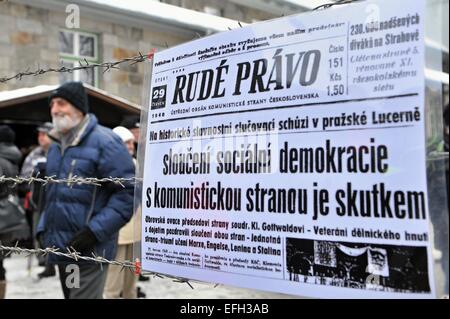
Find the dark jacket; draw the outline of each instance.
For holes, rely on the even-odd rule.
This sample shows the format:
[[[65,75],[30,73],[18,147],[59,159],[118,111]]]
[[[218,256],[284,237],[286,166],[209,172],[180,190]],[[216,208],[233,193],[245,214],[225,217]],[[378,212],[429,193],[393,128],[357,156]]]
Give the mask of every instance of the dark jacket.
[[[0,176],[13,177],[18,176],[19,172],[19,164],[22,156],[20,151],[15,145],[11,144],[0,143]],[[10,183],[0,183],[0,198],[3,198],[15,191],[12,187],[14,183]]]
[[[98,186],[82,184],[72,184],[74,185],[49,183],[46,190],[45,208],[40,220],[37,230],[38,235],[42,234],[43,243],[45,247],[56,247],[65,251],[68,243],[78,231],[87,226],[94,234],[98,242],[94,251],[98,255],[110,259],[115,258],[118,230],[130,220],[133,209],[133,183],[127,183],[123,187],[117,184],[107,183]],[[114,177],[129,178],[134,176],[134,168],[132,159],[119,137],[110,130],[98,124],[96,118],[93,114],[89,114],[89,120],[86,127],[82,129],[75,141],[62,152],[60,143],[52,143],[48,153],[46,171],[47,176],[54,176],[58,179],[70,178],[70,176],[103,178]],[[48,262],[60,263],[68,260],[51,254]]]
[[[0,176],[12,177],[16,177],[19,173],[19,165],[22,155],[18,148],[15,145],[11,144],[0,143]],[[10,228],[8,231],[0,230],[0,240],[3,244],[8,245],[14,244],[15,240],[23,239],[27,238],[29,230],[25,227],[16,228],[13,232]],[[14,182],[8,182],[4,183],[0,183],[0,200],[5,200],[10,195],[14,195],[17,193],[17,189],[14,186]],[[25,223],[25,215],[23,215],[23,220]]]

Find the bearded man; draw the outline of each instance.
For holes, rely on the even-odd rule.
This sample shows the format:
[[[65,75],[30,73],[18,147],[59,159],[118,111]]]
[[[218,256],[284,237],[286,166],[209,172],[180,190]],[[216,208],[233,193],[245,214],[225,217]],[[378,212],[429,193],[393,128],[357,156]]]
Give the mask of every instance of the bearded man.
[[[48,183],[46,191],[45,207],[38,226],[37,235],[42,247],[56,247],[65,252],[69,248],[89,257],[94,253],[107,259],[113,259],[116,255],[118,231],[130,220],[133,209],[133,186],[130,182],[123,185],[115,183],[104,183],[97,185],[70,182],[71,177],[86,178],[91,177],[100,178],[130,178],[134,176],[134,167],[132,158],[119,137],[111,130],[98,124],[97,118],[89,110],[88,98],[81,82],[67,82],[51,93],[49,103],[54,129],[48,135],[55,141],[49,149],[46,167],[46,176],[53,176],[57,179],[68,179],[68,183]],[[51,254],[48,261],[58,265],[61,284],[65,299],[99,299],[103,297],[103,291],[108,267],[80,260],[76,261]]]

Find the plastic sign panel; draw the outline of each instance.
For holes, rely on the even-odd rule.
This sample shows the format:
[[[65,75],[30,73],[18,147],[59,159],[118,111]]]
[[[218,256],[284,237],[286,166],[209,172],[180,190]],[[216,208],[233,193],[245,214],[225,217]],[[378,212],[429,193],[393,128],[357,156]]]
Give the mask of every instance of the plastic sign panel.
[[[282,18],[211,36],[165,50],[154,57],[150,95],[143,186],[142,269],[203,281],[305,296],[375,298],[434,297],[434,290],[426,180],[424,128],[424,1],[366,1],[359,3]]]

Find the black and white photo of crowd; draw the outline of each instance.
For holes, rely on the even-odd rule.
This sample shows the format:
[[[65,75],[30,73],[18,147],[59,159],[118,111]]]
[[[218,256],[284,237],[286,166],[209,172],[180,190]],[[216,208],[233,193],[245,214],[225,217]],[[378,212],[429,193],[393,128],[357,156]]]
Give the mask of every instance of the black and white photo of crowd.
[[[429,293],[430,290],[426,247],[416,247],[362,243],[338,242],[291,238],[286,238],[286,252],[287,280],[303,283],[371,290],[390,292],[417,293]]]

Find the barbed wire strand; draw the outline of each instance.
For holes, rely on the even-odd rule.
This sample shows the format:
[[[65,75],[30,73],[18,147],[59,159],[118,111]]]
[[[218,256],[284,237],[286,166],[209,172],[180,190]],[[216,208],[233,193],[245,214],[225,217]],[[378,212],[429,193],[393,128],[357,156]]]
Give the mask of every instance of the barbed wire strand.
[[[66,257],[78,262],[82,260],[96,263],[100,265],[106,264],[121,267],[121,271],[127,269],[133,272],[137,275],[152,276],[164,279],[164,278],[169,279],[176,283],[185,283],[192,289],[194,289],[189,279],[154,272],[142,271],[141,266],[139,261],[134,262],[128,261],[124,261],[122,262],[114,260],[110,260],[92,253],[92,257],[82,255],[72,248],[67,248],[67,253],[61,251],[57,248],[48,248],[42,249],[38,248],[34,249],[24,248],[18,247],[17,241],[14,247],[6,246],[2,245],[0,241],[0,252],[8,251],[5,255],[6,257],[12,254],[26,254],[26,258],[32,255],[40,255],[45,256],[49,254],[53,254],[62,257]],[[443,295],[440,299],[449,299],[449,295]],[[217,288],[221,284],[215,284],[212,288]]]
[[[91,256],[84,256],[72,248],[68,248],[66,253],[57,248],[47,248],[43,249],[39,248],[34,249],[18,247],[18,243],[13,247],[3,246],[0,241],[0,252],[7,251],[6,257],[13,253],[19,254],[26,253],[28,256],[32,254],[47,256],[45,255],[52,254],[59,256],[66,257],[76,261],[83,260],[98,263],[102,266],[104,264],[108,264],[122,267],[121,271],[128,269],[135,272],[137,274],[150,275],[161,278],[166,278],[171,279],[175,282],[180,283],[186,283],[192,290],[194,288],[188,279],[180,277],[153,272],[142,271],[140,263],[137,259],[135,262],[129,261],[123,261],[109,260],[103,257],[94,254]],[[13,183],[12,187],[21,184],[42,183],[44,186],[50,183],[61,184],[66,183],[70,186],[81,184],[100,186],[105,183],[113,183],[125,187],[124,183],[135,183],[142,182],[142,178],[133,177],[127,178],[115,178],[111,177],[105,178],[95,178],[91,177],[85,178],[74,176],[68,178],[56,179],[55,176],[31,177],[7,177],[3,175],[0,178],[0,183]]]
[[[75,175],[70,177],[66,178],[57,179],[56,176],[28,177],[22,177],[18,176],[14,177],[8,177],[3,174],[0,178],[0,183],[13,183],[13,186],[23,184],[42,183],[43,185],[52,184],[67,184],[70,186],[84,184],[88,185],[101,186],[106,183],[110,183],[117,184],[125,188],[125,183],[138,183],[143,181],[143,179],[135,177],[125,178],[121,178],[107,177],[103,178],[85,177],[79,177]]]
[[[57,73],[64,73],[66,72],[71,73],[77,70],[85,70],[98,68],[99,69],[103,69],[103,73],[104,73],[112,69],[120,69],[120,65],[124,63],[129,63],[127,64],[132,65],[152,59],[157,49],[152,49],[149,53],[145,55],[140,52],[137,56],[130,57],[126,58],[116,61],[110,62],[94,63],[90,62],[85,59],[78,61],[79,66],[74,67],[70,68],[71,67],[62,66],[58,68],[53,68],[43,69],[38,66],[36,70],[32,71],[31,72],[29,68],[24,71],[8,77],[4,77],[0,78],[0,83],[4,83],[12,80],[17,79],[21,80],[23,76],[36,76],[52,72]]]
[[[187,284],[192,289],[194,289],[189,279],[175,276],[142,270],[140,260],[132,261],[125,261],[109,260],[92,252],[92,256],[84,256],[72,248],[67,248],[67,252],[62,251],[58,248],[53,247],[43,248],[23,248],[18,246],[18,241],[13,247],[9,246],[5,246],[0,243],[0,252],[6,252],[5,254],[6,258],[12,254],[26,254],[26,257],[33,255],[41,255],[45,257],[50,254],[71,259],[77,262],[84,261],[95,263],[101,266],[105,264],[114,266],[118,266],[122,268],[121,271],[127,269],[133,272],[137,275],[152,276],[164,279],[170,279],[174,282]]]

